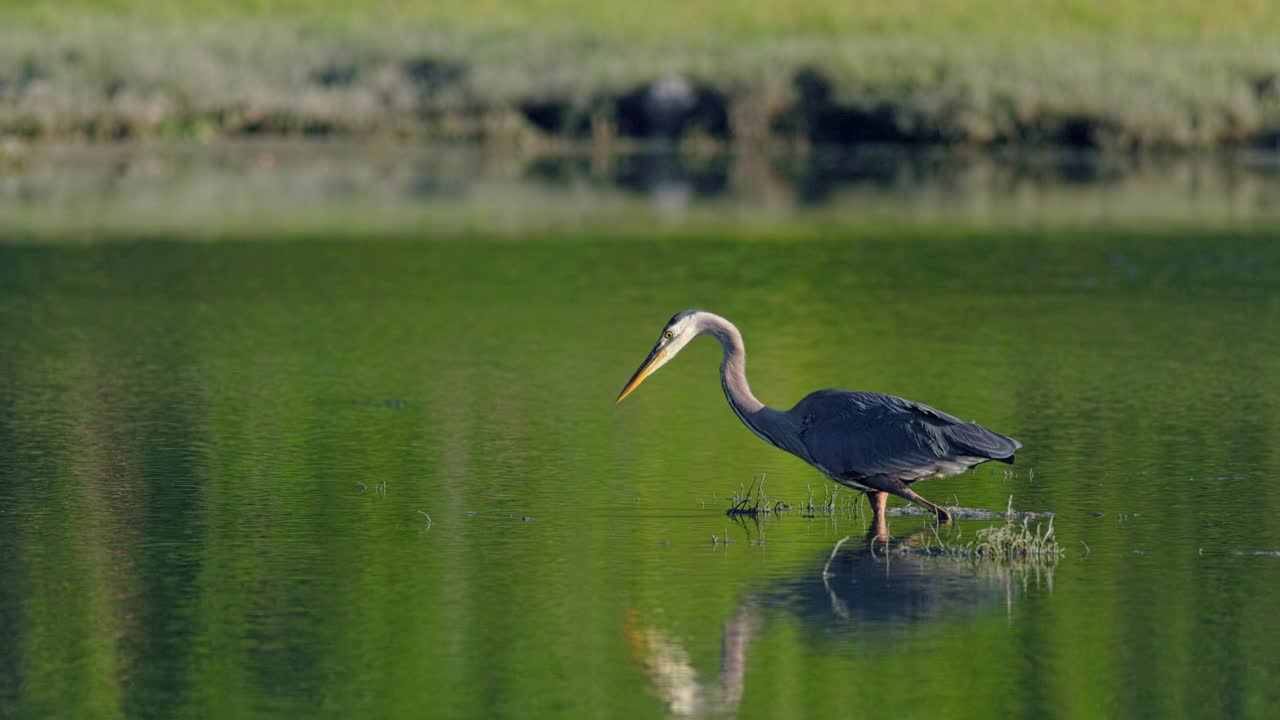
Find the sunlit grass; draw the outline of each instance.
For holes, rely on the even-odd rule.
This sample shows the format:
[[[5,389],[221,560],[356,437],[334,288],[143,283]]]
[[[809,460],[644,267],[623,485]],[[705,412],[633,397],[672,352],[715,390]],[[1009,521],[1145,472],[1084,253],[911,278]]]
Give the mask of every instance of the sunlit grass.
[[[831,3],[808,0],[784,3],[767,0],[748,0],[690,3],[677,0],[654,0],[644,3],[609,0],[588,3],[581,0],[435,0],[431,2],[388,0],[356,4],[331,0],[58,0],[0,1],[0,11],[57,28],[101,13],[151,23],[190,23],[206,20],[290,18],[330,27],[369,25],[390,26],[398,22],[445,23],[460,27],[524,29],[530,33],[551,28],[572,28],[585,34],[646,39],[678,37],[702,42],[707,34],[762,38],[815,33],[894,33],[993,38],[1004,44],[1023,38],[1042,39],[1046,36],[1077,33],[1097,33],[1129,38],[1266,40],[1280,24],[1280,5],[1259,0],[1239,0],[1217,3],[1171,0],[1151,3],[1138,0],[1068,0],[1053,3],[988,0],[901,0],[897,2]]]
[[[1001,560],[1015,560],[1033,558],[1059,557],[1064,553],[1055,536],[1052,517],[1047,524],[1037,524],[1033,529],[1026,519],[1019,521],[1008,520],[1004,525],[994,525],[977,531],[975,540],[965,547],[974,557]]]
[[[1014,512],[1012,498],[1010,497],[1003,524],[990,525],[975,532],[973,539],[964,541],[959,534],[943,536],[936,531],[921,534],[919,542],[897,548],[901,552],[912,554],[957,556],[983,560],[1011,562],[1038,562],[1055,561],[1066,553],[1056,538],[1052,513],[1046,522],[1030,523],[1036,514]]]

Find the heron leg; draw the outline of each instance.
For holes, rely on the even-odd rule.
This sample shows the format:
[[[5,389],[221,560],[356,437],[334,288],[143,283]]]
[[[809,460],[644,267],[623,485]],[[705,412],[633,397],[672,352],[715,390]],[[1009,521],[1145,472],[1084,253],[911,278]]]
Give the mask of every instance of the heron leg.
[[[890,539],[887,527],[886,512],[888,493],[884,491],[870,491],[866,493],[873,510],[872,525],[869,529],[868,534],[872,539],[886,544]]]
[[[936,513],[939,524],[950,524],[952,520],[950,513],[942,507],[927,500],[904,485],[895,493],[908,500],[931,509]]]
[[[868,492],[868,497],[872,504],[874,516],[879,517],[883,517],[886,513],[888,493],[883,491]]]

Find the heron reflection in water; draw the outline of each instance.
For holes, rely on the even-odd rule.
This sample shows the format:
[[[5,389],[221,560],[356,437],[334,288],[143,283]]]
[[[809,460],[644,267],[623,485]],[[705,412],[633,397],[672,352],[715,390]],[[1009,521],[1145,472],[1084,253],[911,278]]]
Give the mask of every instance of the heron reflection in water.
[[[952,627],[978,619],[1002,607],[1011,612],[1016,596],[1030,586],[1028,578],[1045,579],[1051,589],[1055,557],[1040,564],[975,563],[963,558],[911,553],[935,534],[932,526],[925,526],[887,547],[872,543],[845,545],[833,557],[825,550],[792,577],[775,580],[746,593],[722,624],[719,672],[710,677],[698,671],[684,645],[705,645],[705,638],[682,638],[646,621],[638,611],[627,612],[622,630],[636,660],[649,678],[652,690],[675,716],[721,715],[736,712],[744,696],[746,672],[755,639],[777,620],[799,621],[803,638],[820,652],[873,654],[900,639],[903,631],[922,624]]]
[[[722,345],[721,384],[731,408],[746,427],[763,440],[806,461],[836,483],[865,492],[870,500],[876,524],[882,527],[888,495],[892,494],[932,510],[941,524],[952,521],[949,511],[921,496],[910,487],[920,480],[952,476],[991,459],[1012,464],[1020,442],[920,403],[881,393],[828,389],[815,391],[786,411],[768,408],[752,394],[745,373],[745,349],[740,331],[730,322],[717,314],[688,309],[675,315],[665,326],[655,346],[619,394],[620,403],[648,377],[677,355],[692,339],[701,334],[713,335]]]

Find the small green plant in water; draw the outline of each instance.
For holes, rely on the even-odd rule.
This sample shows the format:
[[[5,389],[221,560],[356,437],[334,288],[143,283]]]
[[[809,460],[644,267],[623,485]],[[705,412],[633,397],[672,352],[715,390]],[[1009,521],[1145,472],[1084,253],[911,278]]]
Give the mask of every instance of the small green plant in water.
[[[1051,514],[1047,524],[1036,523],[1033,527],[1029,516],[1013,512],[1011,496],[1005,514],[1005,524],[987,526],[977,531],[973,540],[961,544],[958,533],[954,538],[943,539],[935,528],[931,534],[926,536],[921,544],[896,547],[897,552],[911,554],[944,555],[986,560],[1018,562],[1054,562],[1065,553],[1056,538]]]
[[[770,498],[764,495],[763,490],[766,475],[762,474],[758,481],[754,480],[752,486],[748,487],[740,485],[739,489],[730,499],[731,506],[725,513],[731,516],[755,516],[783,512],[791,510],[792,506],[778,498]]]
[[[975,540],[968,545],[974,557],[1013,560],[1059,558],[1064,552],[1055,538],[1052,515],[1046,527],[1037,522],[1033,531],[1027,518],[1023,518],[1020,523],[1015,521],[1011,495],[1007,507],[1005,524],[992,526],[977,531]]]
[[[865,495],[858,492],[841,492],[842,487],[831,484],[823,484],[823,495],[821,499],[817,499],[811,486],[809,486],[807,502],[800,506],[801,514],[806,517],[813,517],[821,515],[836,515],[861,516]]]

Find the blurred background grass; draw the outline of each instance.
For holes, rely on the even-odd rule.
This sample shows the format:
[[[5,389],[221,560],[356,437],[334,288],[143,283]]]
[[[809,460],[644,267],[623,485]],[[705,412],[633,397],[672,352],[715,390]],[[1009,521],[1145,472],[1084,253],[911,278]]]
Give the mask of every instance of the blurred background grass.
[[[1008,44],[1070,34],[1100,34],[1127,40],[1207,40],[1269,43],[1280,20],[1280,6],[1264,0],[1229,0],[1212,4],[1193,0],[1113,0],[1001,1],[993,0],[905,0],[889,3],[833,3],[805,0],[783,3],[766,0],[715,1],[694,4],[677,0],[652,0],[648,2],[557,0],[435,0],[431,2],[377,1],[356,4],[331,0],[36,0],[29,2],[6,0],[0,6],[12,18],[55,29],[105,15],[154,22],[188,24],[213,19],[292,18],[333,28],[382,27],[394,22],[445,23],[459,27],[499,28],[532,33],[554,29],[632,41],[675,40],[699,42],[710,34],[744,40],[813,33],[856,34],[902,33]]]
[[[1276,146],[1280,128],[1280,4],[1258,1],[1210,3],[1079,0],[1054,3],[974,1],[880,3],[608,1],[545,0],[339,3],[301,2],[115,0],[23,3],[0,2],[0,134],[22,138],[215,137],[264,134],[332,134],[519,142],[645,139],[644,125],[628,120],[629,102],[662,78],[681,77],[721,121],[688,125],[678,135],[744,142],[771,140],[850,144],[870,139],[912,143],[988,145],[1010,143],[1105,148]]]

